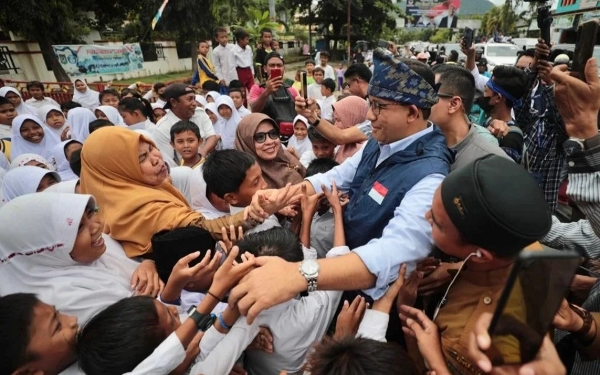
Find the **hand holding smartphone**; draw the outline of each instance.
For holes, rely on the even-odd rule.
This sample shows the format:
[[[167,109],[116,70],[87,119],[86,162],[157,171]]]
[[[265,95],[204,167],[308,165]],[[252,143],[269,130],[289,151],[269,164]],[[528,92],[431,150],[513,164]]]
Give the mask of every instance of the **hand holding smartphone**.
[[[470,49],[473,43],[474,32],[473,29],[469,28],[470,27],[465,27],[464,32],[464,43],[465,47],[467,50]]]
[[[283,72],[281,68],[272,68],[270,71],[270,79],[282,78],[283,74]]]
[[[301,92],[302,96],[305,100],[308,99],[308,92],[307,85],[308,87],[307,80],[307,72],[303,72],[305,71],[301,72]]]
[[[571,71],[573,76],[575,76],[585,82],[585,67],[587,62],[593,55],[595,44],[596,46],[598,32],[600,27],[600,20],[594,19],[581,24],[580,24],[577,32],[576,43]]]

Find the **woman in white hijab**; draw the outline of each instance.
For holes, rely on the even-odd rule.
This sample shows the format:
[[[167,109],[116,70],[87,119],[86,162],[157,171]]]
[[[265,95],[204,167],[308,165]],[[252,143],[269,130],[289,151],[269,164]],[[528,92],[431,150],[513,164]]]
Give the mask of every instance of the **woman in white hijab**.
[[[207,102],[210,103],[211,101],[212,100],[212,102],[216,102],[217,99],[221,96],[218,92],[214,91],[211,91],[207,93],[205,97]],[[210,98],[211,100],[209,100]]]
[[[73,101],[78,103],[82,105],[82,107],[86,108],[92,111],[100,105],[99,98],[99,94],[97,91],[91,90],[83,80],[77,79],[74,83],[75,88],[74,92]]]
[[[24,166],[7,172],[3,179],[2,183],[3,187],[4,201],[8,202],[20,196],[30,194],[42,192],[51,186],[61,181],[60,176],[55,172],[41,168],[32,166]]]
[[[96,117],[92,111],[86,108],[74,108],[69,111],[69,121],[71,128],[71,138],[78,141],[82,143],[88,138],[90,134],[89,129],[89,125],[91,122],[96,120]]]
[[[30,106],[26,104],[18,90],[12,87],[5,86],[5,87],[0,88],[0,95],[10,100],[14,105],[18,115],[22,115],[29,114],[27,115],[37,116],[38,112],[37,108]]]
[[[121,299],[132,296],[134,291],[136,267],[146,267],[148,262],[140,264],[128,258],[119,243],[102,233],[103,226],[98,214],[95,199],[89,195],[49,193],[40,193],[20,197],[6,204],[0,211],[0,295],[16,293],[34,293],[41,300],[53,305],[63,313],[77,317],[80,324],[86,323],[92,316]],[[35,228],[35,235],[31,235],[32,228]]]
[[[70,166],[68,158],[73,151],[78,148],[80,149],[83,145],[81,143],[75,140],[67,140],[56,145],[53,149],[53,153],[54,169],[60,176],[62,181],[78,180],[79,178],[73,171]]]
[[[60,142],[60,137],[58,137],[52,132],[40,121],[38,117],[30,115],[18,115],[13,121],[11,143],[11,160],[22,154],[29,153],[37,154],[47,159],[52,159],[52,150],[54,146]]]
[[[38,117],[46,126],[58,139],[62,139],[63,133],[68,127],[66,120],[63,113],[60,108],[53,105],[45,105],[38,109]]]
[[[10,167],[11,170],[16,168],[21,167],[28,165],[29,166],[33,166],[43,168],[49,170],[53,170],[53,165],[41,156],[36,154],[30,153],[25,153],[12,160]]]
[[[95,109],[94,113],[98,119],[106,119],[116,126],[125,126],[123,119],[119,113],[117,109],[111,106],[102,105]]]
[[[221,135],[220,149],[235,149],[234,144],[236,136],[237,127],[241,120],[241,117],[236,109],[232,98],[227,95],[220,95],[216,101],[217,115],[218,120],[214,127],[216,134]]]

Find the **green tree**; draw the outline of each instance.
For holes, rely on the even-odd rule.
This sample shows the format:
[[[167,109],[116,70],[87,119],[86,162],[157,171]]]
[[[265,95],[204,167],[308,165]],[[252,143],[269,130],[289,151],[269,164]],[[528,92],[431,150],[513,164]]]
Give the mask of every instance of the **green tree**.
[[[437,29],[434,35],[429,38],[429,42],[436,44],[445,43],[449,41],[450,39],[452,30],[450,29]]]
[[[275,30],[279,27],[280,23],[270,21],[270,15],[269,11],[260,12],[260,10],[253,8],[248,8],[246,12],[247,12],[247,17],[249,20],[243,25],[232,25],[231,28],[242,28],[246,30],[250,35],[251,39],[258,40],[260,36],[260,30],[264,28],[275,29]]]

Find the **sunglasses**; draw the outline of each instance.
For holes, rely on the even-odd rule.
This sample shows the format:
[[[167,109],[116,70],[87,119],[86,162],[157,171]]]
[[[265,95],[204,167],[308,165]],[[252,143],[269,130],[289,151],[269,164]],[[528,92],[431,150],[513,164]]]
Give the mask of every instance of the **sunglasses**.
[[[259,143],[263,143],[267,140],[267,135],[270,139],[275,140],[279,138],[279,131],[275,129],[273,129],[267,132],[263,132],[255,133],[253,138],[255,142]]]

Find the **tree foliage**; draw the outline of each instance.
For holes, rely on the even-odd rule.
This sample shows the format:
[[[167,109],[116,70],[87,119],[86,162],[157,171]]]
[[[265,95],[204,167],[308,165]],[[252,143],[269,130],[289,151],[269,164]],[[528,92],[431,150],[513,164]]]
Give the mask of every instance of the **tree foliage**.
[[[258,42],[260,35],[260,30],[264,28],[268,28],[274,30],[278,30],[280,23],[270,21],[270,15],[269,11],[262,12],[255,8],[247,8],[247,15],[248,21],[243,25],[232,25],[232,28],[242,28],[250,34],[250,38]]]

